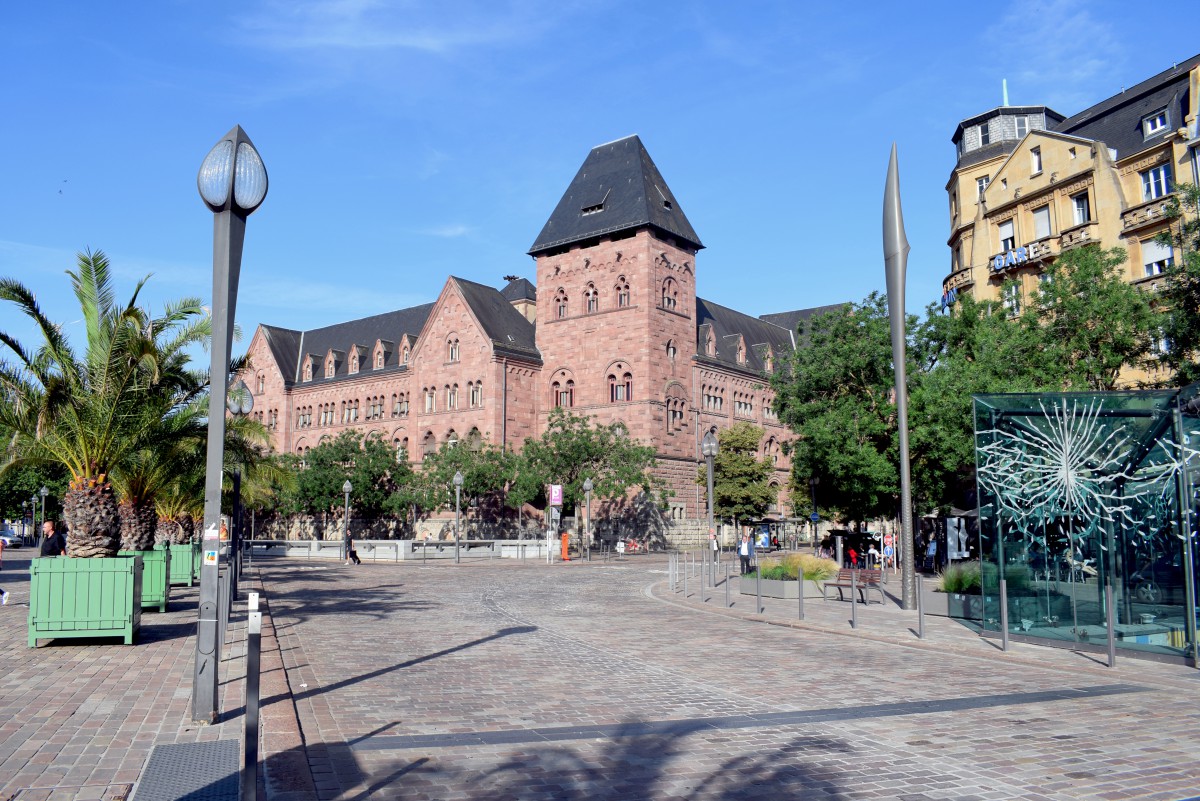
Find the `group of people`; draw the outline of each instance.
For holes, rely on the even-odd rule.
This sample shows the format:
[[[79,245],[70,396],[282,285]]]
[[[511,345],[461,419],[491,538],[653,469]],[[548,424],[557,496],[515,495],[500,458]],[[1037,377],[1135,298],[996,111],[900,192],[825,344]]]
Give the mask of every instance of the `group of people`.
[[[54,522],[47,520],[42,523],[42,536],[39,551],[39,557],[54,557],[66,553],[66,540],[64,535],[56,529]],[[6,605],[10,597],[10,593],[0,587],[0,605]],[[3,566],[4,541],[0,540],[0,570]]]

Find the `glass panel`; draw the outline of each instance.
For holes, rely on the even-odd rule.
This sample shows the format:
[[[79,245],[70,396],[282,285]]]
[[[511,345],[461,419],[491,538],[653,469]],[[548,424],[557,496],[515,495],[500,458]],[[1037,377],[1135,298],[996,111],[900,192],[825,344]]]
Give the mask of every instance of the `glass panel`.
[[[1108,615],[1104,586],[1113,586],[1115,647],[1184,657],[1195,640],[1195,554],[1193,526],[1200,480],[1200,400],[1190,404],[1200,387],[1194,386],[1180,392],[1169,391],[975,396],[975,410],[984,629],[1000,631],[1000,579],[1006,579],[1010,633],[1106,648]],[[1187,499],[1188,515],[1179,514],[1180,499]]]

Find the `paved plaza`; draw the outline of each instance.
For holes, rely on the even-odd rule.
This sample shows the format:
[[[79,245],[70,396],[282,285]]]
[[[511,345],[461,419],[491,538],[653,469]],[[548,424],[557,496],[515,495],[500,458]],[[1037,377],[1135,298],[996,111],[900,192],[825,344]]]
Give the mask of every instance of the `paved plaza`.
[[[268,608],[263,653],[263,794],[270,799],[905,799],[1186,799],[1200,794],[1200,671],[1122,657],[1112,670],[1097,656],[1018,644],[1005,653],[951,620],[928,617],[926,640],[914,637],[915,615],[875,604],[860,611],[851,630],[848,603],[809,601],[801,623],[795,601],[771,601],[756,615],[754,596],[732,595],[733,609],[726,609],[724,587],[670,591],[665,555],[557,565],[501,560],[406,564],[257,558],[248,583],[261,588]],[[66,642],[26,649],[21,589],[6,554],[4,579],[15,598],[0,611],[0,799],[122,798],[154,745],[241,737],[244,612],[236,613],[226,650],[222,724],[196,728],[188,720],[196,591],[184,588],[170,613],[143,617],[143,638],[133,647]]]

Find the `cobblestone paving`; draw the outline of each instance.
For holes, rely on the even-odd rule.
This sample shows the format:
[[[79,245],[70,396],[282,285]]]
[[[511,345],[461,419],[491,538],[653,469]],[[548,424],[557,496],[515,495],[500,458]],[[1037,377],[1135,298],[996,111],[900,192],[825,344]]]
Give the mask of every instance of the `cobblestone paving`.
[[[1185,799],[1200,792],[1200,677],[1188,668],[1123,659],[1111,670],[1091,656],[1022,644],[1005,653],[950,621],[930,618],[926,641],[914,638],[915,614],[878,606],[859,610],[857,630],[848,629],[848,603],[809,601],[805,622],[796,622],[796,602],[771,602],[756,616],[753,597],[735,596],[733,610],[724,609],[724,590],[670,592],[664,558],[644,557],[617,563],[546,565],[495,561],[430,566],[367,564],[360,567],[263,560],[262,573],[317,792],[322,799],[906,799]]]
[[[136,645],[127,647],[114,640],[43,640],[37,649],[27,648],[29,549],[5,552],[1,585],[12,594],[7,605],[0,607],[0,801],[76,801],[128,799],[154,745],[242,738],[244,683],[244,625],[232,619],[222,660],[221,709],[234,711],[215,726],[192,725],[190,710],[198,588],[174,588],[168,613],[145,611]]]

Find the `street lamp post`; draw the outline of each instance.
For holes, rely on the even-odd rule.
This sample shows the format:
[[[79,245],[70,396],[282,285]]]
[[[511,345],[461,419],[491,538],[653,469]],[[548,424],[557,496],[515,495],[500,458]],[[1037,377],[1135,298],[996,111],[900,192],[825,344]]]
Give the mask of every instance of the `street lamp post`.
[[[344,495],[344,522],[342,544],[341,552],[343,560],[348,560],[349,556],[349,538],[348,517],[349,499],[352,489],[352,485],[350,481],[346,480],[342,487]]]
[[[910,248],[904,229],[900,197],[896,146],[893,142],[886,179],[883,212],[883,245],[894,371],[900,464],[902,571],[902,608],[909,611],[916,607],[915,567],[913,557],[913,533],[907,404],[906,357],[905,285],[907,258]]]
[[[30,499],[30,523],[33,530],[33,536],[35,540],[35,544],[40,546],[40,529],[37,520],[37,504],[38,498],[36,492]]]
[[[29,503],[26,501],[22,501],[23,511],[21,525],[22,523],[22,538],[27,545],[28,542],[28,530],[26,521],[29,515]]]
[[[218,604],[219,538],[225,427],[225,409],[233,327],[247,216],[260,207],[268,190],[266,167],[242,127],[236,126],[216,143],[203,160],[197,178],[198,191],[207,207],[214,213],[212,327],[206,469],[199,607],[192,711],[195,722],[214,723],[217,717],[217,692],[220,645],[218,634]]]
[[[455,559],[456,563],[460,562],[460,532],[461,491],[464,481],[461,471],[456,471],[453,479],[453,483],[455,488],[456,504],[456,511],[454,532],[455,542]]]
[[[49,493],[48,489],[44,484],[39,493],[41,497],[42,524],[46,523],[46,499]]]
[[[585,493],[586,503],[585,537],[581,543],[580,552],[584,553],[584,545],[586,542],[587,560],[590,561],[591,524],[590,505],[591,494],[594,488],[591,478],[586,478],[582,486]]]
[[[713,431],[709,430],[702,439],[701,446],[701,451],[706,460],[707,474],[707,505],[708,531],[711,538],[715,538],[713,477],[714,473],[714,461],[719,449],[718,439]]]

